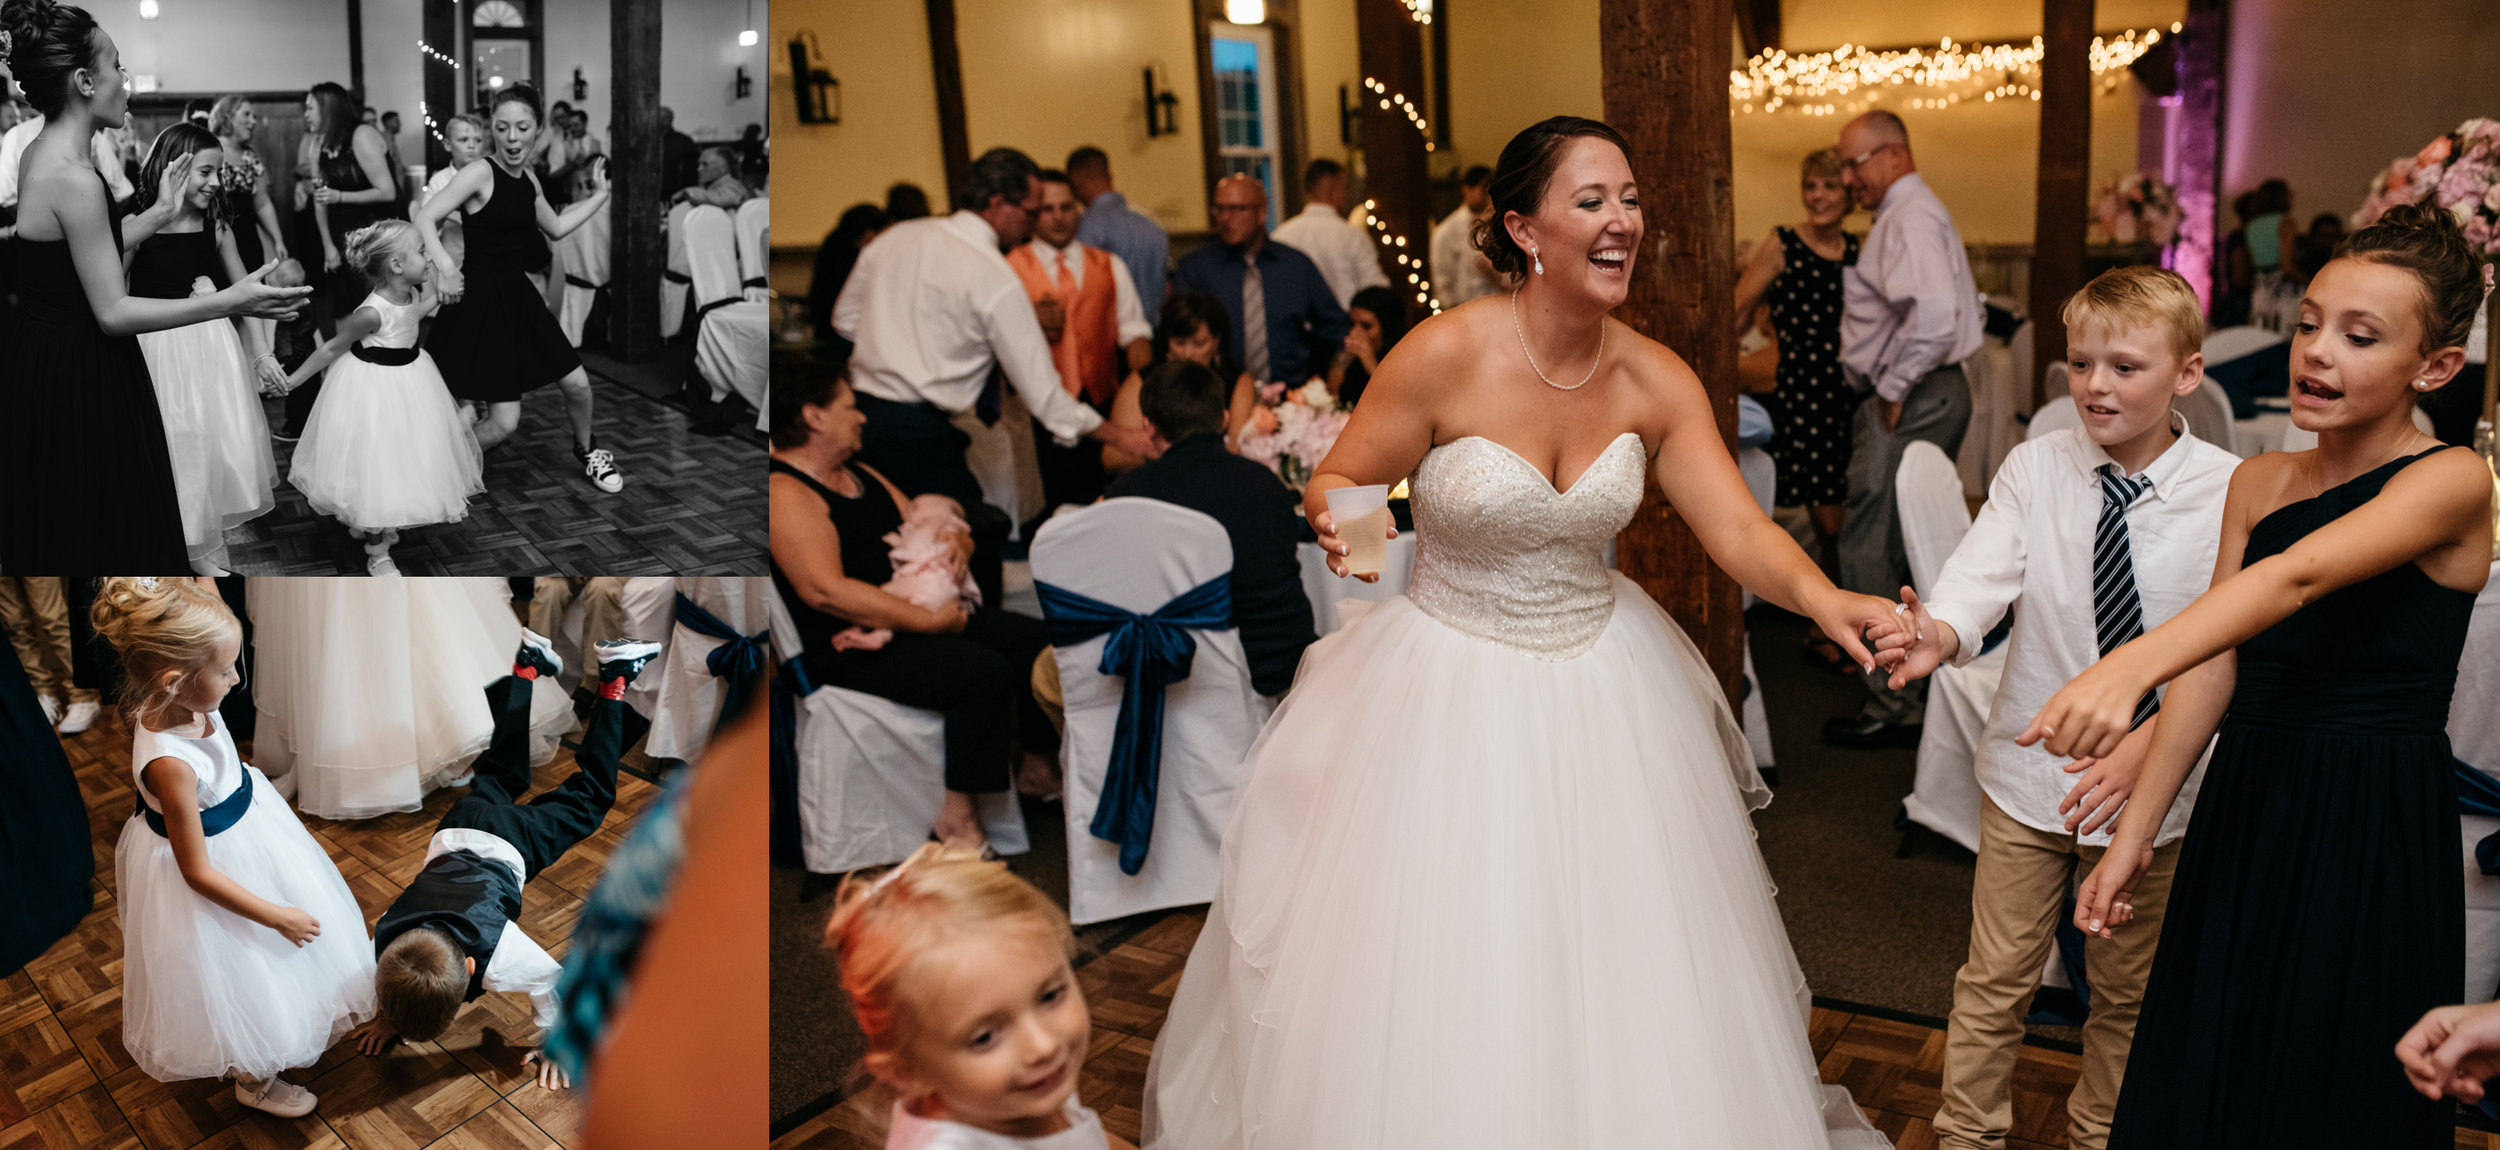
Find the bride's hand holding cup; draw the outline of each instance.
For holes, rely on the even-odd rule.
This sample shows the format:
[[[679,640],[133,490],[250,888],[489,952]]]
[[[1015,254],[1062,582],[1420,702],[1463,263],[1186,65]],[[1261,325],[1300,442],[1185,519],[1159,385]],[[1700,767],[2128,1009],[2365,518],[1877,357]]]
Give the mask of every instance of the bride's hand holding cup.
[[[1324,492],[1328,506],[1312,515],[1310,522],[1331,572],[1341,577],[1350,576],[1366,582],[1378,582],[1385,567],[1385,542],[1398,534],[1387,510],[1388,485],[1334,487]]]

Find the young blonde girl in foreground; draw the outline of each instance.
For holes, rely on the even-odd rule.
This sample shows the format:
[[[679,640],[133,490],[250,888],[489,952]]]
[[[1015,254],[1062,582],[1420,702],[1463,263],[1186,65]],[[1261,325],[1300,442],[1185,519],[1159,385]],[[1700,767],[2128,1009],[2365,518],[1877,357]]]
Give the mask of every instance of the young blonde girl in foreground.
[[[216,594],[185,578],[107,578],[91,610],[95,629],[117,649],[126,672],[120,711],[134,733],[131,764],[141,806],[124,825],[115,857],[116,891],[124,934],[123,1043],[138,1068],[160,1081],[232,1076],[240,1103],[283,1117],[300,1117],[315,1108],[313,1094],[276,1076],[284,1069],[311,1065],[344,1033],[373,1014],[375,960],[361,911],[332,860],[260,772],[242,761],[216,709],[239,680],[240,623]]]
[[[1074,1096],[1089,1044],[1090,1016],[1069,960],[1075,946],[1066,917],[1053,902],[998,862],[931,843],[883,875],[849,879],[838,894],[827,935],[853,1010],[871,1047],[863,1066],[897,1094],[886,1146],[891,1150],[1133,1150],[1132,1144],[1105,1133],[1097,1115]]]

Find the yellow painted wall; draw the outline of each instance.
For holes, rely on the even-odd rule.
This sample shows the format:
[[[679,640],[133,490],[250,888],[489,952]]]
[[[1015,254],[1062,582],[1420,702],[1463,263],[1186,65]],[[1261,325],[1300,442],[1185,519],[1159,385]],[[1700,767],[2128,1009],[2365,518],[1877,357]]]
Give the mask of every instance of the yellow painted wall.
[[[1363,91],[1354,0],[1298,0],[1300,50],[1304,81],[1303,107],[1307,123],[1305,160],[1324,157],[1349,164],[1352,148],[1343,139],[1339,115],[1340,85],[1358,97]]]
[[[769,112],[773,146],[773,233],[777,245],[814,247],[850,205],[864,201],[882,203],[887,186],[908,179],[929,191],[936,208],[946,205],[945,179],[924,5],[898,0],[775,0],[770,4],[771,36],[765,55],[770,65]],[[824,67],[841,82],[842,123],[802,125],[796,119],[786,45],[791,35],[811,29],[823,52]]]
[[[1448,24],[1453,155],[1444,162],[1454,165],[1496,164],[1502,146],[1520,130],[1553,115],[1568,114],[1596,117],[1602,115],[1598,0],[1453,0],[1438,17]]]

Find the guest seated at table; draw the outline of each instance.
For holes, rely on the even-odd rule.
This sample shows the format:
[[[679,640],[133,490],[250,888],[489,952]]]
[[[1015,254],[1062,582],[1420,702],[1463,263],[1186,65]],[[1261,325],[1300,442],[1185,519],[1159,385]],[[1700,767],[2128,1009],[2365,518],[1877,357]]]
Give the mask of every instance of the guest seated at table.
[[[1346,406],[1354,405],[1384,358],[1409,328],[1404,302],[1400,295],[1388,287],[1368,287],[1354,293],[1348,310],[1351,326],[1342,346],[1331,362],[1327,376],[1327,388]]]
[[[702,152],[697,164],[697,181],[695,185],[681,189],[674,195],[673,202],[718,206],[733,211],[755,193],[739,178],[736,152],[727,146],[715,146]]]
[[[1181,290],[1164,303],[1152,341],[1150,366],[1174,361],[1194,363],[1219,371],[1221,365],[1233,361],[1226,346],[1230,329],[1222,304],[1208,294]],[[1223,438],[1227,450],[1238,452],[1238,437],[1248,425],[1258,396],[1255,382],[1246,371],[1238,377],[1226,402],[1228,427]],[[1142,374],[1132,371],[1114,397],[1108,422],[1121,428],[1148,429],[1149,425],[1141,406]],[[1133,470],[1146,460],[1107,443],[1102,450],[1105,473],[1116,475]]]
[[[1157,458],[1108,485],[1106,497],[1141,497],[1161,500],[1205,513],[1223,525],[1233,547],[1232,606],[1255,689],[1264,695],[1280,695],[1290,686],[1303,650],[1315,640],[1312,609],[1303,589],[1296,553],[1299,501],[1268,468],[1227,451],[1224,435],[1234,416],[1226,409],[1224,381],[1211,369],[1194,361],[1175,358],[1145,371],[1138,399],[1160,450]]]
[[[1056,735],[1026,689],[1026,670],[1049,641],[1042,621],[994,609],[968,613],[957,601],[926,609],[881,588],[893,569],[883,538],[903,526],[905,501],[901,491],[874,470],[854,461],[866,419],[856,405],[844,365],[785,355],[774,362],[770,464],[771,566],[775,583],[799,630],[807,672],[816,683],[870,694],[944,714],[946,799],[934,830],[941,841],[978,847],[985,843],[971,796],[1006,790],[1020,728],[1029,756],[1056,757]],[[835,636],[854,626],[895,632],[880,650],[836,650]],[[970,539],[957,535],[964,557],[970,555]]]

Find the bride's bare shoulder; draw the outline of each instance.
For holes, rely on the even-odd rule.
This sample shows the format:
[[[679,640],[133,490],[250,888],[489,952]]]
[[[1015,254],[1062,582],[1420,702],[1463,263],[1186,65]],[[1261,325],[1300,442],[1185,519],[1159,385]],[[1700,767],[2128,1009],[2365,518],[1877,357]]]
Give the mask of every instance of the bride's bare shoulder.
[[[1660,394],[1669,393],[1682,388],[1699,386],[1698,376],[1680,354],[1662,343],[1643,334],[1619,320],[1611,320],[1610,334],[1625,349],[1623,362],[1645,390]]]

